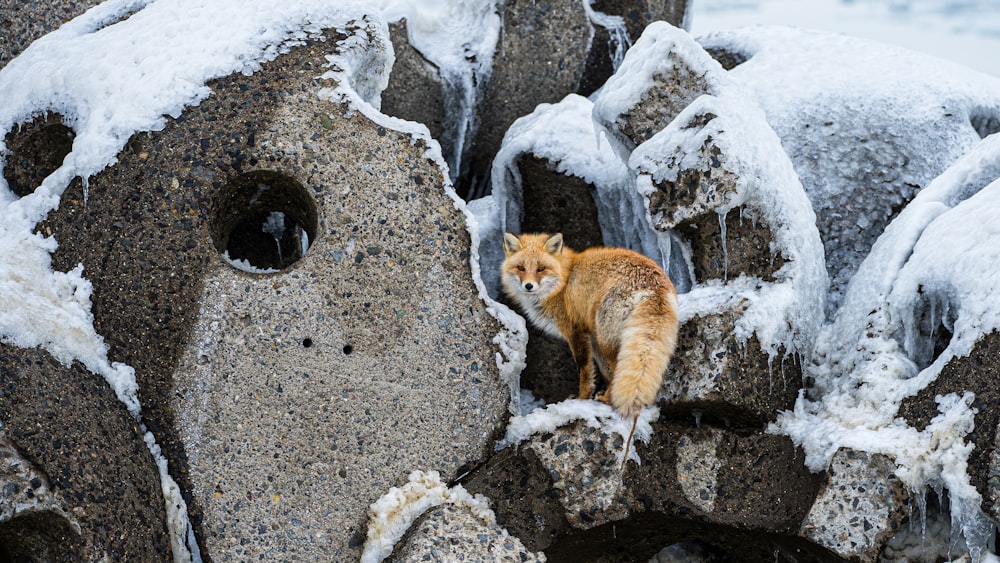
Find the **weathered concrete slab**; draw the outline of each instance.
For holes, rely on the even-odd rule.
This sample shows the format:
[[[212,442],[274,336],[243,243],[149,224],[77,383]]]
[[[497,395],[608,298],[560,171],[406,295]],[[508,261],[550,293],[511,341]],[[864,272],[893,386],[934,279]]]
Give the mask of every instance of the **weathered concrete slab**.
[[[718,95],[732,84],[720,65],[689,36],[682,30],[664,23],[657,23],[645,32],[639,49],[643,54],[625,58],[621,67],[609,81],[595,102],[594,116],[623,146],[629,152],[666,127],[693,101],[704,94]],[[644,90],[635,89],[634,82],[637,78],[648,85]],[[660,57],[652,64],[646,64],[650,55]]]
[[[452,504],[446,504],[430,510],[422,515],[411,527],[407,534],[397,545],[391,560],[399,562],[419,562],[431,560],[448,561],[462,561],[487,563],[496,562],[529,563],[546,561],[543,555],[527,551],[519,539],[511,536],[494,522],[484,522],[468,509]]]
[[[505,132],[516,119],[531,112],[537,104],[557,101],[577,89],[585,68],[590,44],[591,25],[581,3],[571,0],[557,0],[541,3],[530,0],[513,0],[503,4],[503,29],[496,49],[489,83],[485,85],[477,113],[482,116],[476,136],[469,141],[468,156],[462,162],[460,192],[481,195],[488,193],[484,188],[489,182],[490,163],[499,148]]]
[[[39,228],[60,240],[53,267],[62,271],[82,262],[93,285],[94,325],[109,346],[108,357],[135,367],[144,415],[185,494],[202,552],[215,561],[242,561],[263,555],[333,560],[357,558],[368,504],[416,467],[449,474],[486,456],[492,434],[505,419],[511,394],[496,365],[498,323],[487,311],[472,280],[465,217],[445,188],[447,181],[426,139],[382,125],[329,96],[337,81],[320,78],[344,38],[377,70],[388,49],[374,21],[358,21],[355,26],[291,49],[250,76],[235,75],[210,82],[214,94],[155,133],[135,135],[110,169],[67,189],[61,205]],[[240,270],[222,254],[251,264],[258,272]]]
[[[390,35],[395,57],[388,85],[381,95],[381,111],[387,115],[394,116],[424,124],[433,138],[439,141],[442,152],[445,156],[454,154],[456,141],[454,133],[447,128],[448,121],[444,86],[439,68],[427,59],[409,43],[406,19],[389,24]]]

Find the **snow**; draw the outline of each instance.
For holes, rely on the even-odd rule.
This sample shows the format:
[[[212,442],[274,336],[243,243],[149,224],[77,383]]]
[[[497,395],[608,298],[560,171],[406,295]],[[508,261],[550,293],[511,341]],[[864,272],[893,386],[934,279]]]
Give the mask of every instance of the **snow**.
[[[939,396],[939,413],[921,433],[897,417],[901,401],[929,385],[951,359],[967,355],[978,338],[1000,327],[996,286],[996,244],[1000,243],[1000,134],[988,137],[920,192],[882,234],[852,280],[843,305],[832,323],[824,327],[817,344],[816,362],[806,373],[817,381],[812,398],[800,397],[792,413],[783,413],[771,430],[787,434],[806,451],[806,462],[814,471],[824,468],[839,447],[890,454],[897,461],[897,475],[915,492],[927,487],[949,489],[953,529],[961,529],[972,550],[984,550],[992,524],[980,509],[981,494],[972,487],[965,467],[972,445],[963,440],[973,428],[972,394]],[[933,359],[933,328],[942,323],[953,335],[944,351]],[[931,328],[921,321],[930,312]]]
[[[723,167],[735,174],[737,187],[712,209],[720,218],[725,236],[725,219],[731,210],[742,208],[738,221],[756,221],[768,225],[772,236],[772,255],[781,254],[787,262],[774,274],[774,283],[749,278],[697,283],[681,300],[681,321],[726,310],[735,300],[745,300],[749,305],[735,326],[735,336],[743,343],[755,335],[771,360],[785,354],[796,354],[808,359],[822,316],[816,305],[824,301],[827,283],[819,237],[815,227],[815,216],[788,159],[784,157],[779,140],[767,124],[761,111],[738,96],[731,85],[720,85],[719,96],[703,95],[688,106],[665,128],[634,150],[629,160],[629,167],[637,172],[637,189],[649,193],[654,189],[650,182],[676,181],[679,168],[700,169],[706,166],[700,148],[711,142],[722,150]],[[690,126],[705,114],[716,116],[700,128]],[[638,52],[636,56],[651,57],[652,53]]]
[[[471,266],[478,293],[501,324],[496,362],[511,390],[511,413],[535,403],[520,393],[517,377],[524,365],[525,321],[494,299],[498,288],[480,275],[480,257],[487,270],[499,262],[499,232],[519,229],[520,189],[515,158],[529,151],[598,186],[599,219],[607,244],[627,246],[658,258],[675,277],[690,269],[675,237],[656,231],[644,205],[653,181],[674,173],[662,157],[679,148],[679,156],[694,155],[700,132],[668,127],[633,151],[624,148],[600,126],[641,96],[674,59],[654,55],[669,45],[677,57],[703,68],[712,91],[679,115],[676,125],[698,112],[713,112],[714,140],[726,146],[743,178],[772,180],[753,190],[743,187],[714,207],[725,227],[726,211],[742,204],[775,230],[775,251],[789,259],[772,284],[744,276],[683,287],[682,315],[686,320],[746,299],[751,305],[736,329],[740,339],[756,333],[767,350],[814,354],[805,369],[817,386],[771,426],[804,448],[811,469],[822,470],[839,447],[893,455],[900,478],[916,492],[929,487],[949,490],[952,529],[961,530],[975,558],[996,559],[985,551],[992,524],[979,508],[980,494],[970,485],[966,467],[974,412],[971,392],[938,397],[938,415],[920,432],[897,417],[900,402],[929,385],[950,359],[966,355],[980,336],[1000,327],[994,286],[1000,230],[1000,135],[982,137],[1000,126],[1000,80],[943,61],[867,40],[777,27],[754,27],[701,37],[701,46],[747,55],[750,60],[723,75],[684,31],[657,24],[622,61],[616,77],[592,101],[573,95],[556,104],[543,104],[512,127],[494,166],[494,196],[465,205],[448,185],[445,190],[467,219],[472,240]],[[43,347],[62,363],[78,362],[106,378],[130,413],[142,419],[133,368],[109,361],[104,340],[94,329],[90,298],[93,289],[81,265],[65,273],[51,270],[56,239],[33,231],[74,177],[86,179],[108,167],[134,132],[162,130],[166,119],[210,96],[207,81],[236,72],[253,73],[263,63],[329,27],[350,31],[348,22],[360,22],[323,77],[338,82],[321,95],[426,143],[428,156],[444,169],[459,170],[462,140],[471,134],[477,89],[487,78],[500,27],[495,0],[344,1],[333,7],[325,0],[274,3],[262,0],[109,0],[35,42],[0,72],[0,132],[48,112],[59,112],[76,134],[71,154],[33,193],[19,199],[0,183],[0,341],[22,347]],[[455,104],[450,128],[459,148],[448,164],[424,126],[382,115],[377,108],[393,62],[386,22],[406,18],[412,44],[441,70]],[[416,515],[441,502],[464,504],[492,522],[485,500],[442,484],[437,473],[419,473],[375,503],[366,556],[379,561]],[[513,417],[501,446],[510,446],[575,419],[626,436],[628,426],[609,406],[589,401],[564,401]],[[183,502],[151,435],[146,433],[147,447],[159,465],[176,561],[199,561]],[[824,302],[827,282],[812,209],[819,210],[820,233],[827,245],[827,267],[836,274],[827,325],[806,305]],[[943,353],[933,358],[933,329],[940,325],[954,334]],[[656,411],[644,409],[635,437],[647,441]],[[619,22],[594,12],[585,4],[592,22],[615,29]],[[903,188],[874,193],[870,185],[888,178]],[[786,11],[811,9],[786,0],[765,4]],[[882,232],[890,210],[911,196],[912,200]],[[857,151],[857,138],[869,141],[867,151]],[[907,10],[922,11],[921,3],[904,2]],[[812,203],[805,203],[795,171]],[[980,45],[963,51],[994,52]]]
[[[919,496],[928,488],[949,491],[951,528],[964,537],[973,559],[989,558],[993,524],[980,508],[981,494],[970,485],[967,468],[974,411],[972,392],[937,397],[938,413],[921,432],[898,417],[899,403],[927,386],[950,359],[967,355],[978,338],[1000,326],[995,285],[1000,227],[1000,135],[986,136],[1000,126],[1000,80],[950,63],[890,46],[850,37],[775,27],[757,27],[717,33],[698,40],[705,47],[746,56],[749,60],[726,74],[682,31],[657,23],[637,40],[614,77],[594,96],[590,117],[587,102],[575,96],[540,108],[513,126],[495,163],[491,226],[516,231],[523,207],[515,160],[525,152],[548,158],[562,171],[593,182],[597,192],[649,196],[656,181],[676,179],[679,167],[699,167],[698,150],[709,139],[718,144],[742,183],[705,205],[719,214],[724,237],[726,213],[740,205],[749,219],[764,222],[774,231],[774,252],[788,259],[771,284],[749,276],[695,283],[680,296],[682,322],[747,301],[748,311],[735,327],[739,339],[756,334],[773,358],[780,348],[801,355],[806,376],[817,383],[768,430],[789,435],[806,453],[809,468],[823,471],[839,447],[886,454],[896,460],[898,477]],[[703,76],[708,93],[694,100],[667,126],[634,149],[602,130],[644,95],[656,75],[667,76],[679,62]],[[566,401],[512,420],[502,447],[585,415],[561,410],[576,406]],[[655,245],[641,247],[674,274],[685,256],[672,256],[678,239],[654,232]],[[624,227],[641,232],[632,238],[643,242],[663,218],[646,214],[643,221]],[[954,334],[943,354],[932,356],[936,327]],[[599,215],[614,216],[620,209],[597,196]],[[827,268],[839,277],[829,291]],[[709,114],[715,117],[703,124],[694,118]],[[890,223],[891,207],[903,208]],[[615,158],[628,164],[624,174]]]

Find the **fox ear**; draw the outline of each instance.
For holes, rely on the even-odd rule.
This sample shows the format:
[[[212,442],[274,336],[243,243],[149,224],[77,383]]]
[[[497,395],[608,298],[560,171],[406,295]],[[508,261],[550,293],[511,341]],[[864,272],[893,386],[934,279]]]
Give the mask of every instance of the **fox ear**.
[[[503,243],[505,255],[509,256],[521,250],[521,243],[517,236],[509,232],[504,234],[504,239]]]
[[[554,255],[560,254],[563,248],[563,237],[561,233],[557,233],[546,240],[545,244],[545,248],[548,253]]]

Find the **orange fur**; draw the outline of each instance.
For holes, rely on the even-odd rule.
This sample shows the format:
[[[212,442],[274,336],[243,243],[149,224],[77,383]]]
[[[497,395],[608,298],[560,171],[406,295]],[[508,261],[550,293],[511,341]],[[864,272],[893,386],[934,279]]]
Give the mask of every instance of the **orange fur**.
[[[563,245],[561,234],[526,234],[518,236],[506,232],[504,236],[505,260],[502,267],[502,280],[505,291],[535,324],[551,334],[560,336],[568,342],[580,372],[579,399],[593,398],[596,367],[608,383],[607,390],[596,399],[612,404],[624,419],[635,419],[641,409],[654,403],[676,345],[678,325],[676,292],[671,281],[656,262],[641,254],[624,248],[596,247],[577,252]]]

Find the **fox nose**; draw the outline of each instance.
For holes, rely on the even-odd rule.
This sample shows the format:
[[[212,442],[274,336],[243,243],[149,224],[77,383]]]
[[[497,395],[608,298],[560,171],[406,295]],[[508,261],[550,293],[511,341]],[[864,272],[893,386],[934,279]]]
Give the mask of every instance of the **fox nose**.
[[[536,286],[531,282],[524,282],[523,285],[523,289],[524,287],[525,291],[530,292],[534,291],[534,290]]]

